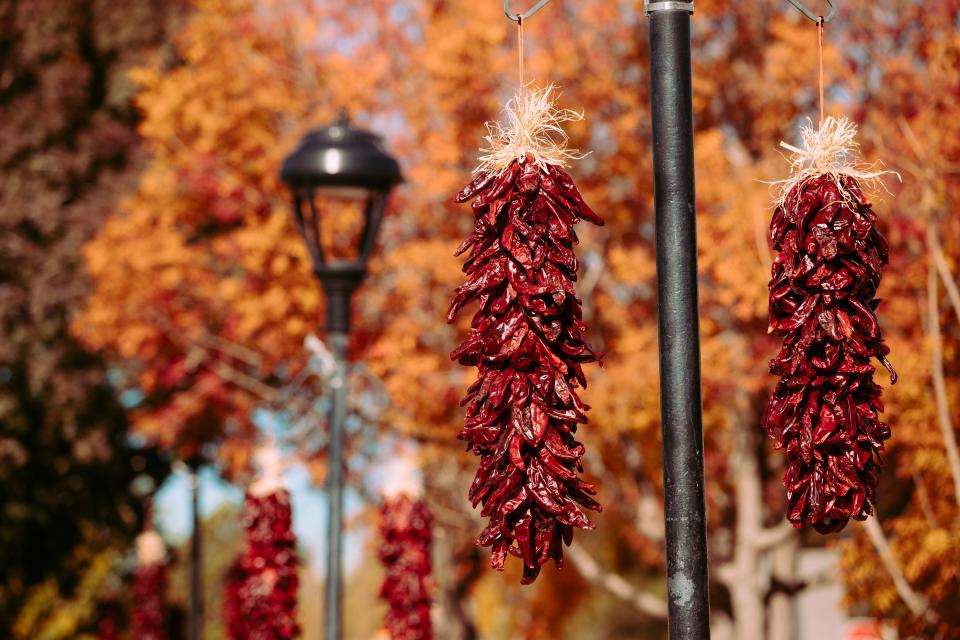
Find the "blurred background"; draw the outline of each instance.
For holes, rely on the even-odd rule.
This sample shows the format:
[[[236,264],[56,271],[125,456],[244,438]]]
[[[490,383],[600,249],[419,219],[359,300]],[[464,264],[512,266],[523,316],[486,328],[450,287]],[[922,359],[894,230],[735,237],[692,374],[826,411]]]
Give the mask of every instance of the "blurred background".
[[[307,129],[331,122],[344,107],[359,126],[381,133],[407,178],[392,200],[368,278],[355,299],[347,431],[346,638],[367,640],[380,633],[377,507],[397,456],[415,459],[433,517],[433,617],[436,638],[448,640],[527,638],[650,639],[667,637],[657,372],[647,26],[639,0],[556,0],[524,25],[527,79],[562,87],[561,106],[585,110],[584,120],[569,127],[573,146],[591,152],[570,171],[606,227],[582,228],[580,294],[594,347],[607,353],[604,368],[588,367],[587,479],[597,482],[604,509],[593,532],[579,532],[562,571],[548,567],[535,585],[520,588],[517,564],[497,574],[473,540],[483,525],[465,497],[477,462],[455,437],[464,416],[458,402],[474,375],[446,355],[466,333],[467,315],[448,326],[445,308],[463,277],[453,251],[472,226],[472,213],[451,198],[470,178],[485,129],[517,87],[516,30],[496,0],[135,0],[2,0],[0,15],[0,636],[21,639],[132,637],[134,538],[153,522],[166,547],[169,638],[186,637],[192,470],[197,469],[203,550],[204,639],[227,638],[222,615],[226,571],[245,543],[242,509],[256,449],[271,439],[281,451],[301,563],[298,611],[305,638],[319,638],[322,604],[328,381],[323,344],[324,301],[278,174],[281,162]],[[783,459],[759,428],[760,414],[775,381],[765,369],[779,342],[766,333],[770,182],[787,177],[788,165],[777,149],[817,112],[817,28],[783,0],[699,0],[692,23],[703,354],[705,451],[714,638],[728,639],[960,638],[960,464],[956,457],[960,411],[960,217],[954,214],[960,191],[960,1],[838,0],[839,16],[825,28],[826,111],[858,122],[863,156],[900,173],[874,199],[881,229],[892,246],[879,313],[901,381],[884,394],[891,431],[875,518],[827,538],[784,522]]]

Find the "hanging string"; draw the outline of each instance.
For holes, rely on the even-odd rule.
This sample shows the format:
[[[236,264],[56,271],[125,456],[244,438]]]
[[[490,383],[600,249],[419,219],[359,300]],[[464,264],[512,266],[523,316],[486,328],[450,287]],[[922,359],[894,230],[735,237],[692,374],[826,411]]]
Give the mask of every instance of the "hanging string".
[[[819,96],[820,118],[820,126],[824,121],[824,72],[823,49],[823,36],[825,20],[823,16],[820,16],[818,22],[818,40],[819,62]]]
[[[520,89],[519,90],[521,94],[524,88],[524,49],[523,26],[523,17],[519,14],[517,15],[518,35],[518,73]]]

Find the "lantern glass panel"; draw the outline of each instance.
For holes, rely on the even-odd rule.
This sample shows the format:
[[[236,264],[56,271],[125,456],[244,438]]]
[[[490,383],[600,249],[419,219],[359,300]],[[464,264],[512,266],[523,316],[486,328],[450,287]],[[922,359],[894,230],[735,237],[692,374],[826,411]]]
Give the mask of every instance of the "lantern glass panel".
[[[315,220],[316,230],[313,241],[317,243],[326,263],[352,262],[361,259],[361,246],[367,224],[367,213],[370,194],[367,190],[357,189],[345,189],[317,188],[312,191],[310,207]],[[354,197],[357,191],[363,194],[361,198]]]
[[[397,163],[382,147],[380,137],[352,126],[345,115],[331,125],[311,131],[302,138],[297,148],[284,161],[280,177],[293,189],[296,218],[309,249],[318,277],[339,280],[347,273],[358,279],[365,271],[367,261],[372,253],[389,191],[403,179]]]

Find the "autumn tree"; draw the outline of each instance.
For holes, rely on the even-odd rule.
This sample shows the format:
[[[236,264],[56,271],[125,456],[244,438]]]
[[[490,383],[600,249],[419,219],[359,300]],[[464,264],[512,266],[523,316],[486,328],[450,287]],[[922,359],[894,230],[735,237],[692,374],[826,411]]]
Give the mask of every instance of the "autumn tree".
[[[72,637],[89,619],[96,604],[97,586],[116,573],[117,548],[129,544],[139,527],[140,502],[128,489],[138,473],[163,474],[156,455],[138,453],[127,438],[127,416],[110,381],[107,365],[70,335],[67,327],[89,290],[81,252],[121,193],[133,186],[143,157],[134,126],[139,117],[130,104],[134,88],[125,77],[125,69],[159,46],[179,4],[163,2],[115,3],[76,1],[25,0],[3,3],[0,12],[0,129],[4,141],[0,153],[0,476],[0,563],[4,568],[0,589],[0,627],[19,637]]]

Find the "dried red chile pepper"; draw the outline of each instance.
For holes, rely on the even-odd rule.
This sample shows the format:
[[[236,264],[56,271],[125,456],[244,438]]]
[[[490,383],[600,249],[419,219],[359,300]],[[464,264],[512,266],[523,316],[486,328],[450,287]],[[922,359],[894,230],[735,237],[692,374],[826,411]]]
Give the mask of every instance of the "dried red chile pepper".
[[[431,563],[430,556],[432,515],[424,502],[403,494],[385,499],[381,509],[381,521],[380,528],[381,542],[379,557],[385,569],[385,576],[378,596],[387,603],[388,609],[385,618],[385,626],[392,640],[432,640],[433,634],[430,613],[431,601],[430,590]]]
[[[166,564],[162,562],[155,562],[138,566],[135,572],[133,588],[134,607],[132,612],[133,636],[139,640],[166,640],[167,636],[166,627],[166,594],[168,582],[168,576]]]
[[[809,523],[820,533],[841,531],[851,517],[860,521],[873,514],[874,494],[882,464],[880,453],[891,431],[881,420],[881,387],[873,382],[873,357],[888,369],[893,384],[897,375],[888,361],[889,348],[883,341],[875,311],[880,301],[875,298],[883,267],[888,263],[888,245],[876,227],[876,217],[855,178],[845,175],[826,174],[803,180],[791,189],[772,217],[771,236],[774,249],[779,252],[772,266],[769,330],[784,337],[782,348],[768,368],[781,377],[766,407],[761,423],[779,448],[786,449],[787,465],[784,480],[788,501],[788,519],[797,528]]]
[[[227,637],[232,640],[243,637],[247,632],[244,611],[244,585],[246,578],[242,565],[243,554],[239,554],[228,568],[224,578],[223,618]]]
[[[575,388],[587,386],[581,364],[599,359],[585,341],[581,305],[574,292],[578,263],[572,247],[578,242],[573,226],[582,219],[601,225],[604,221],[587,206],[569,175],[557,164],[538,167],[529,154],[500,173],[482,172],[455,197],[461,203],[473,200],[474,232],[458,247],[457,256],[471,250],[463,268],[469,280],[457,290],[447,318],[451,322],[460,308],[475,299],[480,302],[468,337],[450,356],[461,364],[478,367],[478,375],[461,404],[466,407],[466,423],[459,436],[482,461],[468,495],[475,507],[482,503],[482,516],[490,518],[477,543],[492,548],[491,566],[502,570],[507,552],[523,560],[522,584],[531,583],[550,559],[562,567],[564,543],[571,543],[574,528],[593,528],[581,508],[601,511],[601,506],[593,497],[595,489],[579,477],[584,447],[574,439],[578,425],[587,423],[587,406],[578,397]]]
[[[262,496],[248,493],[245,506],[244,523],[247,533],[247,547],[237,566],[232,568],[227,583],[227,599],[225,615],[232,640],[282,640],[299,637],[300,629],[296,614],[298,579],[298,559],[296,553],[296,539],[292,529],[292,512],[288,493],[282,489]]]

